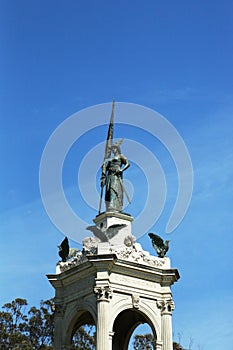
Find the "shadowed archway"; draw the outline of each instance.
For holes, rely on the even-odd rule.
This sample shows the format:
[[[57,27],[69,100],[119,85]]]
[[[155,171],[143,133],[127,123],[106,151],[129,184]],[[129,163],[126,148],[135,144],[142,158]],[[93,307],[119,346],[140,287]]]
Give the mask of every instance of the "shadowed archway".
[[[73,327],[72,334],[72,339],[71,341],[72,345],[72,349],[80,349],[80,345],[83,349],[95,349],[96,341],[96,329],[94,320],[92,316],[88,311],[84,311],[77,319]]]
[[[87,324],[91,325],[95,325],[95,324],[94,320],[92,316],[88,311],[84,311],[77,319],[75,323],[73,328],[72,335],[73,336],[74,334],[82,325]]]
[[[149,319],[147,319],[145,315],[139,311],[134,309],[129,309],[121,312],[116,318],[113,327],[113,333],[114,331],[112,346],[112,350],[127,350],[131,336],[137,326],[144,323],[148,323],[152,330],[154,338],[156,339],[156,333],[154,328]]]

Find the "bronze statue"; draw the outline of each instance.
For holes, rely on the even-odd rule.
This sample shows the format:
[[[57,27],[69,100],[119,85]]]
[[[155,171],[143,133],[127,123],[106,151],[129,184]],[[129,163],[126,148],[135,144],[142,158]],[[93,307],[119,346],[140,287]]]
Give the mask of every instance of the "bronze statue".
[[[104,160],[102,165],[101,186],[101,193],[100,198],[99,213],[101,212],[101,208],[103,192],[105,186],[105,199],[106,211],[114,211],[121,212],[123,207],[123,198],[125,194],[130,203],[130,199],[124,187],[123,182],[123,173],[130,165],[128,159],[121,153],[120,146],[124,139],[122,139],[113,144],[112,142],[113,138],[114,116],[114,102],[113,100],[112,108],[112,112],[110,121],[106,143],[105,150]]]
[[[120,146],[121,140],[116,143],[112,145],[111,150],[113,154],[113,157],[105,160],[102,166],[101,186],[105,185],[105,197],[106,211],[117,211],[121,212],[123,205],[123,194],[125,190],[123,184],[123,173],[130,165],[130,164],[126,157],[121,153]]]

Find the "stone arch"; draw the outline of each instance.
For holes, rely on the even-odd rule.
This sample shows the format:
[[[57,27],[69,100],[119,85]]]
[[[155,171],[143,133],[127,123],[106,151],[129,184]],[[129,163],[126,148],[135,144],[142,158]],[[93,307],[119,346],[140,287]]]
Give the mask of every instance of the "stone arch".
[[[64,319],[64,334],[65,344],[70,345],[72,341],[72,338],[76,330],[81,326],[85,324],[92,324],[96,325],[96,310],[94,306],[95,305],[90,304],[90,302],[80,301],[76,302],[71,305],[67,307]]]
[[[114,321],[113,326],[113,331],[112,346],[112,350],[127,350],[128,348],[129,341],[133,332],[139,324],[148,323],[152,330],[155,339],[157,339],[157,333],[155,328],[149,317],[145,315],[142,311],[131,307],[123,310],[117,316]]]
[[[156,333],[157,339],[161,339],[161,315],[155,304],[156,300],[152,301],[146,300],[141,299],[139,303],[135,309],[132,304],[132,299],[128,297],[129,298],[123,298],[116,303],[115,304],[112,311],[112,318],[111,329],[113,329],[115,320],[121,312],[122,312],[129,309],[141,312],[141,314],[145,315],[146,321],[151,327],[152,328],[154,333]]]

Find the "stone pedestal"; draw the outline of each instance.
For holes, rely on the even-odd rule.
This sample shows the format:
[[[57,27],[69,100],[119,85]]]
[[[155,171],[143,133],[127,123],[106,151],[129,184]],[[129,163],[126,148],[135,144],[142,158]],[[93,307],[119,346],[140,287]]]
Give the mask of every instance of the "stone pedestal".
[[[145,322],[149,324],[156,340],[156,350],[172,350],[172,334],[171,315],[174,308],[170,286],[179,279],[179,274],[177,270],[170,267],[170,259],[151,256],[148,252],[143,251],[140,244],[136,243],[129,247],[119,245],[115,246],[101,242],[104,248],[98,252],[86,253],[81,253],[68,262],[59,264],[56,274],[46,275],[55,289],[55,335],[54,350],[70,349],[72,337],[76,329],[84,323],[96,324],[97,336],[96,350],[127,350],[130,337],[137,325]],[[97,218],[96,224],[110,221],[111,217],[107,215]],[[132,221],[128,220],[128,226]]]
[[[113,237],[109,239],[109,244],[117,246],[124,245],[124,241],[127,236],[131,235],[131,224],[133,221],[133,217],[128,214],[121,213],[115,212],[104,212],[99,215],[93,220],[97,227],[101,229],[105,229],[113,225],[119,224],[120,225],[124,225],[124,227],[120,229],[119,228],[118,234]]]

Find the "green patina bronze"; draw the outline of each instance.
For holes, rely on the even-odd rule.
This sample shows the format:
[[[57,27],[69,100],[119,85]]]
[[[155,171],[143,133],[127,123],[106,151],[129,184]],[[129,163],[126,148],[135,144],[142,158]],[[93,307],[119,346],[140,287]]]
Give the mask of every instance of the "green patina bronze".
[[[126,196],[129,203],[130,201],[129,197],[124,187],[123,182],[123,173],[130,165],[128,159],[121,153],[120,146],[124,139],[122,139],[113,144],[114,113],[114,107],[115,103],[113,100],[112,110],[108,132],[105,148],[105,152],[104,159],[102,166],[101,185],[101,189],[99,209],[99,215],[101,211],[102,198],[104,189],[105,187],[105,204],[107,212],[114,211],[122,212],[123,204],[124,193]]]
[[[105,185],[105,199],[106,211],[117,211],[121,212],[123,207],[123,200],[124,192],[126,193],[124,188],[123,181],[123,173],[130,165],[128,160],[121,152],[119,142],[112,145],[111,150],[113,154],[112,158],[105,160],[102,166],[102,171],[101,184],[102,186],[104,181]]]

